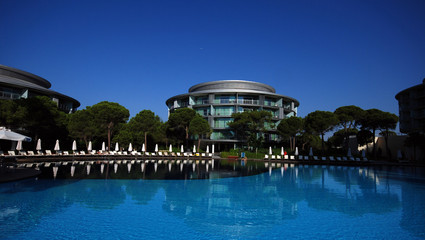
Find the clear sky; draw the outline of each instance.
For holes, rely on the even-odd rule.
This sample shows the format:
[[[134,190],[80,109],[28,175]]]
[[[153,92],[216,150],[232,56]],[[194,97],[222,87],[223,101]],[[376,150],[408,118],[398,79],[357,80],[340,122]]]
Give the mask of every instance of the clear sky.
[[[235,1],[229,0],[153,1],[61,0],[42,1],[0,0],[0,64],[20,69],[41,76],[52,83],[52,89],[75,98],[81,102],[81,109],[103,101],[117,102],[129,109],[132,117],[143,109],[149,109],[167,121],[167,108],[164,102],[171,96],[186,93],[192,85],[208,81],[234,79],[257,81],[273,86],[279,94],[290,96],[300,101],[299,116],[303,117],[315,110],[333,111],[340,106],[357,105],[364,109],[376,108],[398,114],[398,104],[394,97],[399,91],[421,83],[425,75],[425,0],[342,0],[329,1],[305,0]]]

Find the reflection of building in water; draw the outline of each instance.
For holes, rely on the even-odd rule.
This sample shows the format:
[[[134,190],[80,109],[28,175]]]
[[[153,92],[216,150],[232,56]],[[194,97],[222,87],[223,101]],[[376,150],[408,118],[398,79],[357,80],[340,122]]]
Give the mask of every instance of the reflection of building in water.
[[[165,210],[185,220],[185,222],[195,229],[204,232],[208,230],[207,234],[212,234],[221,236],[225,239],[232,238],[245,238],[268,232],[274,226],[287,219],[293,219],[297,217],[296,207],[296,203],[282,197],[278,190],[278,186],[282,179],[281,177],[269,180],[263,174],[254,176],[241,178],[226,178],[219,181],[215,180],[205,181],[187,181],[184,188],[180,192],[178,196],[174,194],[175,188],[166,189],[166,200],[163,206]],[[185,198],[181,198],[182,192]]]

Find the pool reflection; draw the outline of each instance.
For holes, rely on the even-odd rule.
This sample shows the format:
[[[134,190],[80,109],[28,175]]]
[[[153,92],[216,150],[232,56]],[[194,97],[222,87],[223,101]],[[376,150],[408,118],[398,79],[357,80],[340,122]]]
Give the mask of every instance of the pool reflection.
[[[229,239],[236,233],[241,237],[267,232],[277,224],[297,219],[300,214],[300,203],[313,209],[328,212],[337,212],[353,218],[367,214],[383,214],[397,211],[401,211],[400,227],[418,236],[423,236],[425,227],[425,210],[423,206],[425,180],[419,176],[423,176],[421,172],[414,176],[398,169],[378,169],[369,167],[315,166],[273,165],[258,163],[241,164],[235,161],[218,164],[207,172],[205,166],[195,164],[195,172],[191,164],[182,170],[177,166],[158,168],[155,173],[154,165],[146,165],[145,171],[129,172],[123,167],[118,167],[135,178],[154,179],[157,175],[175,179],[207,179],[203,180],[90,180],[28,180],[12,183],[2,184],[0,194],[0,235],[6,236],[13,232],[28,231],[44,217],[60,212],[74,204],[78,204],[84,207],[101,211],[118,208],[129,198],[137,205],[149,205],[162,190],[165,197],[162,203],[162,210],[171,215],[183,220],[187,225],[196,230],[220,235]],[[125,173],[117,171],[116,176],[111,171],[109,178],[115,178]],[[93,176],[101,174],[94,171]],[[237,175],[245,177],[228,177]],[[80,174],[86,174],[81,169]],[[418,192],[418,186],[423,190]]]

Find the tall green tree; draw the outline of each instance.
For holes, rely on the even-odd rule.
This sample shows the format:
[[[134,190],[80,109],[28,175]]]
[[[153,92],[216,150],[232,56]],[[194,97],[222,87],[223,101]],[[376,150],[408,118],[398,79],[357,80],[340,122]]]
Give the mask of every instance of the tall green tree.
[[[85,109],[81,110],[79,110],[69,115],[68,128],[69,133],[72,138],[75,138],[84,141],[86,148],[88,145],[88,141],[92,140],[95,135],[96,131],[96,127],[95,127],[93,115],[91,114],[89,110]]]
[[[147,150],[148,147],[148,134],[152,139],[156,139],[162,123],[160,117],[153,112],[149,110],[143,110],[137,114],[132,118],[130,120],[128,124],[130,130],[134,140],[135,144],[142,145],[143,142]]]
[[[364,110],[359,107],[352,105],[348,106],[345,106],[337,108],[334,112],[338,118],[339,122],[339,124],[342,128],[344,134],[344,138],[345,148],[348,149],[349,139],[349,133],[353,133],[353,131],[352,130],[356,128],[359,123],[359,121],[363,116],[364,114]]]
[[[304,130],[304,120],[300,117],[296,117],[295,116],[281,120],[277,127],[277,131],[279,135],[283,138],[289,138],[290,148],[292,150],[296,149],[295,148],[296,137],[300,135]]]
[[[398,121],[398,117],[394,114],[388,112],[384,112],[380,110],[376,109],[368,109],[363,116],[359,121],[363,129],[370,130],[375,138],[376,134],[376,130],[380,130],[384,132],[395,129]],[[376,157],[376,145],[374,140],[373,143],[373,156]],[[387,151],[389,151],[388,146],[388,136],[384,136],[384,137],[386,144]]]
[[[189,125],[189,132],[196,137],[197,137],[198,140],[197,149],[199,153],[201,140],[202,135],[206,135],[208,136],[210,135],[212,131],[210,126],[207,120],[206,120],[201,116],[198,113],[191,121]]]
[[[246,140],[249,148],[251,146],[256,147],[260,147],[264,139],[263,134],[267,131],[269,127],[273,127],[272,124],[272,114],[267,111],[248,111],[240,113],[233,113],[232,115],[233,121],[228,123],[229,127],[233,129],[236,133],[239,139]]]
[[[48,97],[44,96],[38,96],[30,98],[18,100],[21,105],[26,109],[24,118],[22,125],[26,132],[33,138],[35,143],[37,139],[42,138],[45,146],[51,146],[52,149],[56,139],[59,139],[67,141],[68,132],[66,127],[67,123],[67,114],[63,112],[58,109],[57,104]]]
[[[196,111],[190,108],[180,108],[170,114],[168,121],[169,132],[170,131],[174,135],[181,139],[184,139],[186,147],[188,147],[189,133],[189,127],[190,123],[192,120],[196,115]]]
[[[23,102],[22,101],[4,100],[0,100],[0,126],[4,126],[9,129],[16,129],[22,127],[22,124],[25,119],[25,117],[27,114],[27,109],[22,105],[24,104],[18,104]]]
[[[119,129],[119,127],[127,121],[129,117],[129,110],[117,103],[104,101],[94,105],[91,107],[87,108],[93,116],[95,124],[100,131],[102,131],[98,133],[102,135],[105,131],[107,134],[108,144],[108,148],[110,151],[111,141],[111,137],[114,133],[114,131]]]
[[[325,133],[332,130],[338,123],[338,119],[336,115],[332,112],[326,111],[314,111],[316,112],[309,113],[305,118],[305,120],[306,130],[309,131],[314,134],[320,135],[322,140],[322,145],[321,150],[323,156],[324,153],[324,137]]]

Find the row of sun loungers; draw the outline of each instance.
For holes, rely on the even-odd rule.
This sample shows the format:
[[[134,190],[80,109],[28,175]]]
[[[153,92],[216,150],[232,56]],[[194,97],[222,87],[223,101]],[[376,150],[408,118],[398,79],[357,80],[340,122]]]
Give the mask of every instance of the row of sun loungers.
[[[311,160],[318,161],[356,161],[358,162],[363,161],[367,161],[369,160],[365,157],[361,158],[357,157],[336,157],[332,156],[326,157],[310,156],[306,156],[298,155],[300,156],[288,155],[283,155],[285,156],[277,155],[265,155],[264,159],[273,160],[297,160],[301,161],[303,160],[307,161]]]
[[[117,156],[121,155],[125,156],[129,155],[138,156],[152,156],[175,157],[181,157],[188,156],[186,157],[195,156],[207,157],[211,157],[214,155],[211,153],[190,153],[186,152],[182,153],[178,152],[177,153],[171,152],[140,152],[134,151],[130,152],[124,151],[109,151],[111,152],[103,151],[98,152],[94,150],[89,152],[81,151],[75,151],[71,152],[65,151],[56,151],[52,152],[51,150],[45,150],[45,152],[41,151],[8,151],[7,155],[0,151],[0,156],[50,156],[65,155],[63,156],[72,155],[76,156],[93,155],[117,155]]]

